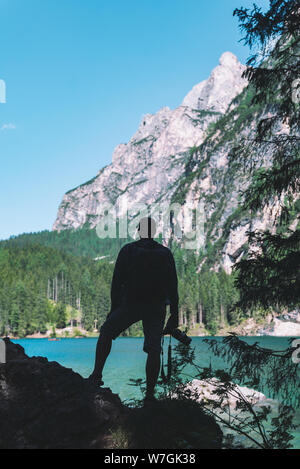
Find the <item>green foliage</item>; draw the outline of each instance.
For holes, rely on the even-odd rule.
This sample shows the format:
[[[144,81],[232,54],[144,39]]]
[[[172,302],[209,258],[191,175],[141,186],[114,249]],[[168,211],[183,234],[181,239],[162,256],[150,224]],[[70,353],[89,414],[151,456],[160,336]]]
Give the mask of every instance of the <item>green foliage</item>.
[[[295,83],[298,83],[300,62],[300,0],[279,0],[270,2],[270,8],[265,12],[255,5],[251,10],[243,8],[236,9],[234,13],[239,19],[241,30],[245,33],[244,42],[250,46],[260,46],[257,53],[250,57],[245,75],[255,92],[250,103],[251,106],[260,106],[263,112],[258,115],[256,133],[247,145],[240,141],[232,151],[231,157],[236,161],[242,162],[247,170],[253,177],[252,183],[244,193],[244,208],[254,212],[261,212],[267,208],[272,214],[277,232],[275,236],[268,232],[249,232],[249,243],[252,248],[247,259],[242,259],[236,266],[238,273],[237,286],[242,294],[239,305],[245,308],[259,305],[270,306],[280,305],[288,307],[299,304],[300,289],[299,225],[295,232],[289,230],[291,223],[300,219],[295,202],[299,198],[300,182],[300,111],[299,100],[295,94]]]
[[[25,241],[25,235],[22,239],[22,248],[15,243],[0,246],[0,334],[9,333],[20,337],[37,332],[46,333],[48,323],[52,324],[59,328],[64,328],[71,318],[78,320],[82,319],[82,323],[90,330],[94,329],[95,320],[97,320],[97,328],[101,326],[109,310],[110,302],[110,285],[114,266],[105,260],[97,261],[87,257],[73,256],[61,250],[37,244],[29,244]],[[80,297],[81,317],[77,317],[78,301]],[[67,314],[67,305],[73,312]]]
[[[100,239],[95,231],[97,230],[87,227],[75,230],[63,230],[59,232],[55,231],[44,231],[36,233],[28,233],[12,237],[8,240],[0,241],[0,247],[15,247],[24,248],[36,245],[47,246],[77,256],[86,256],[92,258],[108,256],[113,260],[117,255],[120,249],[125,243],[129,241],[128,239],[110,239],[112,238]],[[0,256],[6,255],[4,252]]]
[[[50,335],[51,338],[56,338],[57,337],[56,332],[54,324],[52,327],[52,331]]]
[[[211,335],[216,334],[221,326],[236,324],[236,313],[231,311],[232,304],[236,302],[239,298],[238,293],[234,285],[235,279],[235,275],[229,275],[222,269],[218,272],[211,270],[207,264],[203,266],[200,272],[197,272],[199,263],[201,262],[202,254],[198,255],[193,251],[188,250],[186,251],[174,246],[174,257],[177,268],[178,275],[179,303],[181,326],[185,326],[191,329],[197,324],[202,323]],[[246,317],[245,314],[238,318]],[[210,255],[206,251],[205,256]]]
[[[136,146],[141,145],[145,143],[152,142],[156,141],[156,137],[152,136],[154,135],[150,135],[138,141],[133,142],[133,145]]]
[[[261,233],[250,233],[249,238],[250,247],[259,245],[262,251],[252,250],[247,259],[243,259],[237,264],[238,273],[236,284],[242,293],[242,297],[236,306],[250,309],[257,308],[259,305],[266,308],[275,306],[285,308],[288,304],[288,308],[299,307],[299,301],[300,279],[299,275],[300,256],[300,229],[287,235],[277,234],[274,235],[269,232]]]
[[[57,328],[61,329],[66,327],[66,307],[64,304],[60,303],[58,303],[55,309],[56,309],[55,314],[57,320],[56,324]]]
[[[231,373],[236,381],[258,390],[267,389],[270,397],[277,398],[284,404],[298,409],[300,403],[299,380],[299,364],[295,363],[292,358],[295,348],[290,345],[287,349],[281,350],[274,350],[260,347],[256,342],[251,346],[234,334],[231,334],[219,342],[212,338],[207,341],[212,352],[216,355],[224,360],[229,364]],[[290,343],[294,340],[290,338]]]
[[[253,103],[253,99],[255,95],[255,89],[251,84],[243,90],[241,94],[236,97],[233,101],[234,107],[231,111],[220,117],[217,121],[210,124],[207,131],[206,139],[199,149],[200,154],[207,152],[209,157],[211,150],[211,140],[213,143],[213,153],[220,147],[230,144],[236,144],[244,130],[248,131],[249,124],[263,111],[263,106],[259,103]]]
[[[101,254],[102,241],[97,238],[99,249],[96,243],[94,230],[81,229],[77,231],[66,231],[59,233],[51,233],[47,232],[24,235],[0,243],[0,334],[9,333],[15,336],[23,336],[38,332],[45,333],[49,324],[55,324],[57,328],[63,328],[70,323],[71,319],[81,322],[85,329],[90,332],[101,327],[110,309],[110,288],[114,264],[106,259],[115,259],[122,240],[109,240],[113,243],[106,245],[106,254],[109,258],[96,261],[93,256]],[[215,334],[221,325],[234,323],[230,306],[237,298],[237,293],[233,286],[234,278],[222,271],[218,272],[211,271],[207,268],[198,273],[197,271],[201,256],[190,250],[184,250],[174,244],[173,249],[178,272],[181,319],[181,325],[193,329],[201,322],[211,334]],[[124,332],[124,335],[142,336],[142,327],[140,322]],[[81,312],[77,309],[79,297]],[[83,257],[81,253],[90,253]]]
[[[293,436],[291,432],[295,429],[293,422],[295,406],[299,405],[299,366],[291,360],[294,348],[290,347],[285,350],[277,351],[261,348],[257,344],[249,345],[235,335],[231,335],[220,342],[213,339],[206,339],[211,351],[224,361],[224,369],[203,368],[200,357],[196,356],[195,349],[181,344],[176,346],[172,358],[172,375],[169,381],[159,380],[158,396],[159,400],[158,404],[150,409],[154,412],[169,401],[171,407],[182,410],[186,404],[194,405],[194,411],[199,417],[198,425],[193,426],[193,433],[199,434],[204,415],[211,417],[224,429],[230,432],[223,440],[223,448],[239,448],[248,447],[264,449],[288,449],[292,447]],[[271,410],[267,407],[254,407],[251,393],[247,398],[240,384],[255,390],[267,387],[271,396],[279,400],[280,403],[276,417],[270,418]],[[193,379],[202,381],[212,391],[203,398],[200,390],[189,385]],[[186,441],[185,435],[190,431],[190,418],[186,418],[185,421],[181,420],[181,434],[182,440]],[[131,381],[131,385],[139,387],[144,394],[146,381],[138,379]],[[140,427],[141,438],[145,438],[147,432]],[[229,405],[231,399],[235,399],[235,410]],[[134,400],[133,405],[138,406],[141,402]],[[191,447],[198,448],[197,443],[193,442]],[[239,441],[243,437],[243,444]]]
[[[84,336],[80,330],[76,328],[75,328],[73,332],[73,337],[78,338],[84,337]]]

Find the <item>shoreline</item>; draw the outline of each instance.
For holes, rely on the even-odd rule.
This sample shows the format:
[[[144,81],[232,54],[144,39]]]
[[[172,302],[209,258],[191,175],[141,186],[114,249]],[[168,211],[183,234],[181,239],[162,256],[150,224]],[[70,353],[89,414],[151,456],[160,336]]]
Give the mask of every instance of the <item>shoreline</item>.
[[[278,337],[300,337],[300,322],[298,318],[292,322],[288,316],[285,320],[269,315],[262,321],[257,322],[252,318],[247,319],[240,324],[232,327],[226,326],[220,328],[216,335],[209,334],[207,330],[201,325],[196,325],[196,327],[187,331],[187,335],[190,337],[223,337],[227,336],[231,333],[234,333],[241,337],[259,337],[263,336]],[[24,337],[8,336],[11,340],[30,339],[46,339],[50,341],[58,341],[62,339],[72,339],[95,338],[99,338],[99,332],[89,332],[83,329],[77,329],[75,334],[72,334],[69,328],[67,329],[56,329],[56,337],[51,337],[52,331],[48,330],[45,334],[37,333],[28,335]],[[139,335],[131,335],[127,336],[119,336],[125,338],[129,338],[144,337]],[[3,338],[7,336],[0,336]],[[66,330],[68,333],[66,336]]]
[[[30,336],[22,337],[4,336],[0,336],[0,339],[8,338],[11,340],[46,340],[56,342],[63,340],[77,339],[98,339],[99,335],[98,336],[94,336],[74,337],[61,337],[54,339],[47,337],[34,337]],[[300,338],[300,332],[296,331],[299,333],[285,334],[272,334],[268,333],[264,334],[238,334],[238,337],[267,337],[290,338],[296,338],[294,339]],[[188,334],[189,337],[194,338],[209,338],[220,337],[220,338],[228,336],[229,332],[223,334],[209,335],[194,335]],[[120,336],[117,338],[127,339],[138,338],[143,339],[143,336],[136,336],[133,335],[129,336]]]

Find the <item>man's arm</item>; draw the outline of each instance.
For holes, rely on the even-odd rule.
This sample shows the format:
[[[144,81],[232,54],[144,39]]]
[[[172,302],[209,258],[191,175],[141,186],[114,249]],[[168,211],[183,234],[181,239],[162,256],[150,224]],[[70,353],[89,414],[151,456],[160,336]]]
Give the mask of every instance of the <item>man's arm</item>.
[[[169,274],[168,291],[170,302],[170,313],[171,315],[167,323],[166,327],[166,331],[169,331],[178,327],[178,304],[179,300],[178,293],[178,280],[177,276],[176,267],[173,255],[171,251],[169,251]]]
[[[111,311],[120,305],[122,299],[123,293],[123,287],[126,281],[127,274],[128,270],[128,249],[125,245],[120,251],[116,261],[113,276],[111,288]]]

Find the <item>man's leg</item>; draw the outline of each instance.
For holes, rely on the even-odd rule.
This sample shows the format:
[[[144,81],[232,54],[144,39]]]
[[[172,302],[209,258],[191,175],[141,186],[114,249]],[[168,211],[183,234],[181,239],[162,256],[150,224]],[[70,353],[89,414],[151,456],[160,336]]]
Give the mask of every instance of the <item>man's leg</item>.
[[[150,306],[145,307],[145,313],[143,319],[143,326],[145,339],[144,344],[144,350],[148,355],[146,365],[146,398],[150,399],[154,397],[154,391],[159,377],[161,361],[160,357],[161,351],[161,344],[166,312],[165,304],[162,305]]]
[[[99,385],[103,384],[102,377],[103,369],[107,358],[111,350],[112,342],[112,338],[102,333],[101,332],[97,343],[96,354],[94,370],[90,378],[97,382]]]
[[[154,395],[154,390],[159,376],[161,360],[160,359],[160,352],[158,351],[149,351],[148,356],[146,364],[146,382],[147,386],[146,391],[146,396],[149,397],[153,397]]]
[[[94,370],[90,377],[90,379],[99,385],[103,385],[102,377],[103,369],[112,346],[112,340],[116,338],[121,332],[125,330],[135,322],[138,320],[128,309],[124,307],[117,308],[108,315],[106,320],[100,330],[100,335],[97,344]]]

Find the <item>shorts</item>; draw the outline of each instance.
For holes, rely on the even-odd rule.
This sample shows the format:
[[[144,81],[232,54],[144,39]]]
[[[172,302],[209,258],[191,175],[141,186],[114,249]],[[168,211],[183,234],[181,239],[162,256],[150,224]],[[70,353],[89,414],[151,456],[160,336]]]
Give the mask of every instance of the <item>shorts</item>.
[[[140,304],[128,305],[124,304],[110,312],[100,330],[101,335],[115,339],[125,330],[133,324],[141,320],[142,320],[144,335],[144,343],[143,350],[147,353],[154,352],[161,353],[161,344],[166,314],[166,306],[164,302],[159,304]]]

